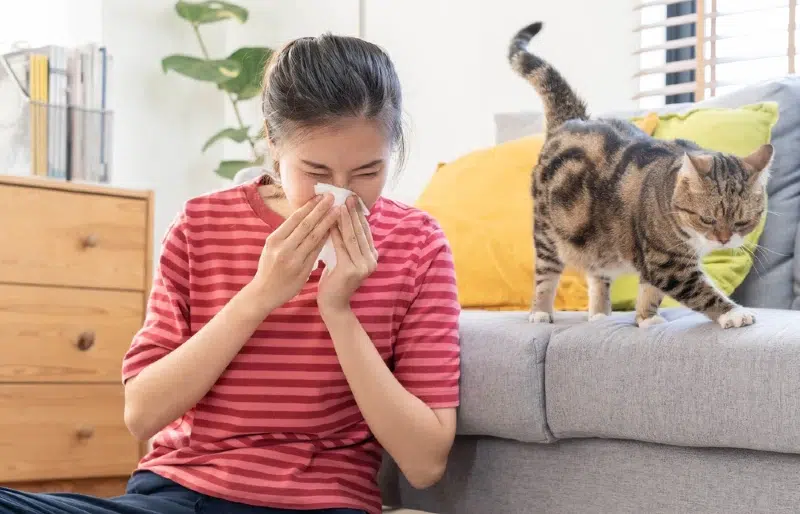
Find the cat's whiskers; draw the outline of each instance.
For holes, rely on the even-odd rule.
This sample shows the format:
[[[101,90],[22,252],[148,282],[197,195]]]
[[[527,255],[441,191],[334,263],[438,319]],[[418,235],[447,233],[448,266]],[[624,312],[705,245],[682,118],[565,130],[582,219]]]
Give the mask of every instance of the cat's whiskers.
[[[748,248],[746,246],[742,246],[737,249],[749,255],[753,258],[753,268],[756,272],[760,279],[761,275],[757,265],[756,267],[756,262],[764,266],[763,262]]]
[[[784,254],[781,253],[768,248],[756,243],[755,245],[755,249],[760,250],[762,250],[766,252],[769,252],[775,255],[783,257],[788,257],[788,255]]]
[[[744,247],[743,247],[753,258],[762,268],[766,270],[766,264],[762,256],[758,255],[758,254],[755,250],[757,249],[752,249]]]

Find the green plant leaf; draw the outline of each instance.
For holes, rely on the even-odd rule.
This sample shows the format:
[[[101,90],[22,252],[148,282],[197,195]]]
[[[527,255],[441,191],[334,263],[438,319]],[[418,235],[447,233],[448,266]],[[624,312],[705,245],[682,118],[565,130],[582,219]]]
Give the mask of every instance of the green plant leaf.
[[[239,62],[227,59],[221,60],[210,60],[184,55],[175,54],[162,59],[162,68],[165,73],[171,70],[196,80],[212,82],[219,84],[237,77],[241,71],[241,66]]]
[[[220,131],[210,138],[203,146],[202,151],[204,152],[216,142],[222,139],[229,139],[241,144],[248,139],[248,135],[249,127],[244,127],[242,128],[226,128]]]
[[[203,24],[216,22],[230,19],[234,19],[244,24],[248,18],[248,10],[240,6],[227,2],[214,0],[199,2],[188,2],[180,0],[176,3],[175,8],[179,16],[194,24]]]
[[[233,179],[237,172],[244,168],[252,166],[258,166],[264,163],[262,158],[259,158],[254,161],[236,160],[231,160],[221,161],[219,166],[215,171],[216,174],[227,179]]]
[[[272,49],[264,47],[246,47],[235,50],[226,60],[238,62],[241,70],[237,77],[219,84],[220,88],[236,95],[239,101],[246,100],[258,96],[261,91],[262,82],[265,65],[273,53]]]

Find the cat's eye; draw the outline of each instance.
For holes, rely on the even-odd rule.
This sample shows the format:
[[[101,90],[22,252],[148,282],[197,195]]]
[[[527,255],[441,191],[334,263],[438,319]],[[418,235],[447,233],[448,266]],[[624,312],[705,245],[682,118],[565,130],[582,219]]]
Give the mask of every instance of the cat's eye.
[[[748,226],[750,223],[750,221],[738,221],[734,223],[734,226],[738,228],[742,228]]]
[[[701,215],[700,220],[703,224],[709,225],[711,225],[715,224],[716,220],[713,218],[708,217],[704,216],[702,216]]]

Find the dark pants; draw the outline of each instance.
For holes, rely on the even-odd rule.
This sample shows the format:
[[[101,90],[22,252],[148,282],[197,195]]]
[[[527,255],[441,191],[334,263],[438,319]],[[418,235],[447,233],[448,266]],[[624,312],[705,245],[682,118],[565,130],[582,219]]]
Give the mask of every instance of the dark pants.
[[[251,506],[210,497],[190,490],[172,481],[150,472],[137,472],[131,477],[125,494],[114,498],[104,499],[83,495],[67,493],[33,494],[0,487],[0,514],[217,514],[288,514],[299,511]],[[363,514],[363,511],[345,508],[302,511],[303,514]]]

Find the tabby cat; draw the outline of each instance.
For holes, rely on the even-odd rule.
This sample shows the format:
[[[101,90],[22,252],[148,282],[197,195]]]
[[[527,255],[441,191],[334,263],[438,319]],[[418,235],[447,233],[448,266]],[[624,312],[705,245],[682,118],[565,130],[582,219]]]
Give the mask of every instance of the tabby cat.
[[[665,294],[727,328],[754,324],[756,316],[731,300],[711,282],[700,267],[700,258],[712,250],[741,247],[744,238],[757,227],[765,208],[765,189],[774,148],[766,143],[744,158],[725,153],[708,151],[687,140],[662,141],[652,138],[630,122],[617,119],[590,119],[585,105],[554,67],[526,49],[531,40],[543,27],[537,22],[519,31],[511,41],[508,58],[512,68],[532,85],[543,100],[546,123],[546,139],[532,177],[534,208],[535,285],[530,316],[531,322],[552,323],[556,288],[565,265],[585,271],[589,288],[589,320],[597,320],[611,314],[610,287],[613,278],[623,273],[637,273],[641,279],[636,304],[636,325],[645,327],[665,322],[657,311]]]

